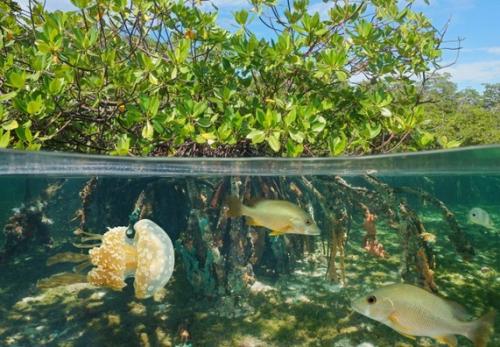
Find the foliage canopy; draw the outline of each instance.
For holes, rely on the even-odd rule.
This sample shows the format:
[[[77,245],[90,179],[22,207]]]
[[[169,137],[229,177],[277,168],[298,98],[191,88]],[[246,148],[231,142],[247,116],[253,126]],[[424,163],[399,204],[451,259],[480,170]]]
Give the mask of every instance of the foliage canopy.
[[[231,154],[231,149],[245,147],[244,154],[296,156],[303,155],[335,155],[423,149],[433,145],[430,135],[422,129],[424,118],[420,80],[438,64],[442,36],[423,14],[413,11],[411,1],[381,0],[350,2],[337,1],[327,14],[309,13],[307,0],[290,1],[283,12],[271,0],[252,0],[254,11],[241,10],[233,14],[237,27],[233,33],[223,29],[216,23],[217,11],[206,5],[191,1],[149,0],[71,0],[79,11],[49,13],[35,0],[29,9],[20,10],[11,2],[0,3],[0,146],[34,150],[41,148],[83,152],[143,155]],[[274,34],[272,38],[262,38],[252,31],[251,21],[262,20]],[[217,152],[216,147],[228,152]]]
[[[500,143],[500,84],[484,84],[484,91],[480,93],[473,89],[465,89],[457,92],[457,86],[452,82],[450,74],[443,74],[432,77],[425,89],[424,97],[427,102],[424,103],[424,111],[428,119],[422,128],[427,130],[438,143],[444,146],[490,144]]]

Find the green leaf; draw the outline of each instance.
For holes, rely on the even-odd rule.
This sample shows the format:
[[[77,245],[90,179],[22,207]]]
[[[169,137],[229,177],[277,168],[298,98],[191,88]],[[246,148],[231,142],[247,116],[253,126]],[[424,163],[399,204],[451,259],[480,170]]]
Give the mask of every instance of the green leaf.
[[[19,92],[16,91],[12,92],[4,94],[0,94],[0,102],[7,101],[13,98],[17,95],[17,93]]]
[[[90,0],[71,0],[71,3],[76,7],[80,9],[84,9],[88,7],[90,3]]]
[[[291,130],[289,132],[290,137],[296,142],[300,144],[302,144],[304,140],[305,136],[303,132],[299,131],[295,131]]]
[[[371,140],[372,139],[379,135],[382,129],[381,124],[377,124],[377,126],[373,127],[368,123],[366,123],[366,128],[368,132],[368,136]]]
[[[41,147],[41,144],[37,143],[30,143],[27,147],[26,149],[30,151],[39,151]]]
[[[248,17],[248,12],[245,10],[240,10],[242,11],[237,11],[234,15],[236,22],[242,26],[246,24]]]
[[[330,153],[334,156],[337,156],[341,154],[345,151],[347,144],[347,138],[343,134],[340,136],[338,136],[330,139],[329,144]]]
[[[18,89],[22,89],[24,87],[26,79],[26,74],[23,72],[16,72],[14,71],[10,73],[9,74],[7,78],[7,84],[14,88]]]
[[[231,135],[233,130],[232,127],[231,122],[226,122],[221,125],[217,131],[218,136],[221,141],[224,141],[228,139]]]
[[[312,123],[311,128],[311,130],[316,133],[320,133],[325,128],[326,124],[326,120],[324,117],[320,116]]]
[[[0,148],[5,148],[9,145],[10,139],[10,131],[6,131],[6,132],[2,134],[1,130],[0,132]]]
[[[454,140],[448,140],[447,136],[444,136],[444,135],[439,138],[439,143],[440,143],[442,147],[447,149],[459,147],[461,144],[461,142]]]
[[[181,39],[178,46],[175,50],[174,53],[174,58],[177,63],[183,63],[187,58],[189,54],[190,44],[190,40],[185,39]]]
[[[367,21],[363,19],[363,20],[360,21],[356,27],[356,30],[360,37],[363,38],[367,38],[370,34],[373,28],[373,27],[372,23]]]
[[[152,118],[157,115],[160,103],[159,97],[155,95],[153,96],[142,96],[140,99],[140,105],[143,111],[145,111],[149,117],[150,118]]]
[[[246,138],[251,140],[253,144],[257,144],[261,143],[266,139],[265,134],[265,132],[261,130],[252,130],[246,137]]]
[[[434,141],[434,135],[433,135],[428,132],[423,132],[419,140],[420,145],[423,147],[425,147]]]
[[[339,70],[337,71],[335,71],[335,73],[339,81],[344,82],[347,80],[348,76],[348,75],[345,71]]]
[[[19,126],[16,130],[15,129],[17,137],[23,141],[32,142],[33,138],[33,136],[30,129],[31,125],[31,121],[27,122],[20,127]]]
[[[124,134],[119,137],[117,142],[115,146],[115,151],[112,152],[112,154],[117,155],[126,155],[129,153],[130,145],[130,138],[125,134]]]
[[[44,54],[47,54],[52,52],[52,47],[47,43],[41,40],[37,40],[36,42],[35,40],[35,44],[40,52]]]
[[[42,111],[43,107],[43,102],[40,95],[39,97],[38,95],[37,99],[29,101],[26,108],[27,112],[31,115],[35,115],[40,113]]]
[[[297,157],[301,155],[303,151],[304,147],[302,144],[298,144],[289,139],[287,142],[286,146],[288,155],[292,157]]]
[[[274,152],[278,152],[280,150],[281,146],[281,144],[279,140],[280,136],[280,132],[272,132],[266,139],[269,145]]]
[[[150,121],[148,119],[145,125],[142,130],[142,137],[147,140],[152,140],[154,135],[154,129]]]
[[[281,120],[281,115],[276,111],[271,109],[267,109],[266,113],[265,113],[263,125],[265,129],[268,129],[276,126]]]
[[[148,79],[151,84],[154,85],[158,85],[159,83],[158,79],[151,73],[148,74]]]
[[[59,94],[61,91],[65,81],[63,78],[55,78],[57,79],[53,79],[49,84],[49,90],[50,94],[55,95]]]
[[[192,117],[196,117],[195,118],[202,114],[207,110],[208,106],[209,105],[205,102],[199,102],[194,105]]]
[[[289,126],[295,122],[297,114],[296,109],[296,107],[293,107],[285,117],[284,120],[286,125]]]
[[[258,108],[256,111],[256,117],[257,121],[260,125],[264,127],[265,126],[266,118],[266,114],[262,109]]]
[[[17,121],[15,120],[10,120],[10,121],[3,125],[2,126],[3,129],[6,130],[12,130],[18,128],[19,125]]]

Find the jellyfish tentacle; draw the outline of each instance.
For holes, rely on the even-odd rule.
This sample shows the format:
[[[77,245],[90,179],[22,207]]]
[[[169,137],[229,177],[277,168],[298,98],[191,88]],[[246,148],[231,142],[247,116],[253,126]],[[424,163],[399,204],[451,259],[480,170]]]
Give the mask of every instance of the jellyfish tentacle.
[[[100,244],[93,244],[77,243],[72,243],[73,246],[79,248],[95,248],[100,246]]]
[[[47,266],[50,266],[61,263],[78,263],[90,260],[87,254],[84,254],[72,252],[62,252],[57,254],[56,254],[48,258],[46,262]]]
[[[62,272],[40,280],[36,283],[37,288],[42,289],[53,288],[58,286],[79,283],[83,283],[87,282],[85,275],[68,272]]]
[[[76,273],[84,273],[84,270],[89,267],[93,265],[92,264],[90,261],[90,259],[87,260],[77,265],[73,268],[73,271]]]
[[[102,240],[102,236],[100,235],[94,235],[96,236],[91,236],[81,237],[81,241],[83,242],[92,241],[100,241]]]

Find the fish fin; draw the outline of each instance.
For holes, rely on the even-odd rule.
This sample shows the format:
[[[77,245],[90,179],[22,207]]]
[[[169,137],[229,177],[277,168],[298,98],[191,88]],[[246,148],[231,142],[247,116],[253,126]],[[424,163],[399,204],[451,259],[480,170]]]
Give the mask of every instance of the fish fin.
[[[486,314],[482,317],[477,320],[470,323],[471,328],[469,330],[465,335],[474,343],[474,347],[486,347],[488,343],[489,338],[493,331],[493,324],[495,319],[496,311],[492,310]]]
[[[261,225],[257,223],[253,218],[249,217],[247,217],[246,220],[246,224],[249,226],[259,226]]]
[[[407,334],[406,332],[409,330],[405,326],[401,325],[400,321],[395,312],[394,312],[390,314],[388,318],[392,325],[394,329],[400,333],[401,334],[412,339],[415,339],[415,337]]]
[[[285,231],[281,231],[273,230],[275,231],[270,231],[272,232],[268,235],[273,236],[280,236],[286,233]]]
[[[230,196],[225,200],[225,204],[228,208],[227,215],[229,217],[238,217],[242,215],[242,206],[243,206],[238,197],[234,196]]]
[[[441,344],[445,344],[449,346],[450,347],[456,347],[457,345],[457,340],[455,336],[453,335],[444,335],[446,336],[435,337],[436,341]]]

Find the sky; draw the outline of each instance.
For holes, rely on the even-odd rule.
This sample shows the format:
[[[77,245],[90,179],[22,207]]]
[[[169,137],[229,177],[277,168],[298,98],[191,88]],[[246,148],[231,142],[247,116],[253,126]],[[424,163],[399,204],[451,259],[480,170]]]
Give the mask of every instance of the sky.
[[[413,10],[421,11],[428,16],[436,28],[443,28],[449,21],[446,40],[464,39],[461,44],[462,48],[456,64],[443,70],[450,73],[454,82],[458,85],[459,89],[470,88],[481,90],[484,83],[500,83],[500,0],[430,0],[430,5],[426,5],[424,0],[417,0]],[[229,29],[235,29],[235,24],[232,14],[239,9],[251,7],[247,0],[212,0],[213,5],[219,7],[219,25]],[[51,10],[70,10],[74,8],[69,0],[45,0],[47,8]],[[325,14],[332,3],[331,1],[325,2],[321,0],[310,0],[310,11],[317,11],[321,14]],[[253,30],[257,31],[263,38],[272,34],[255,19]],[[445,51],[443,61],[445,65],[454,61],[456,52],[452,51]],[[29,0],[17,0],[21,4],[26,4]]]

